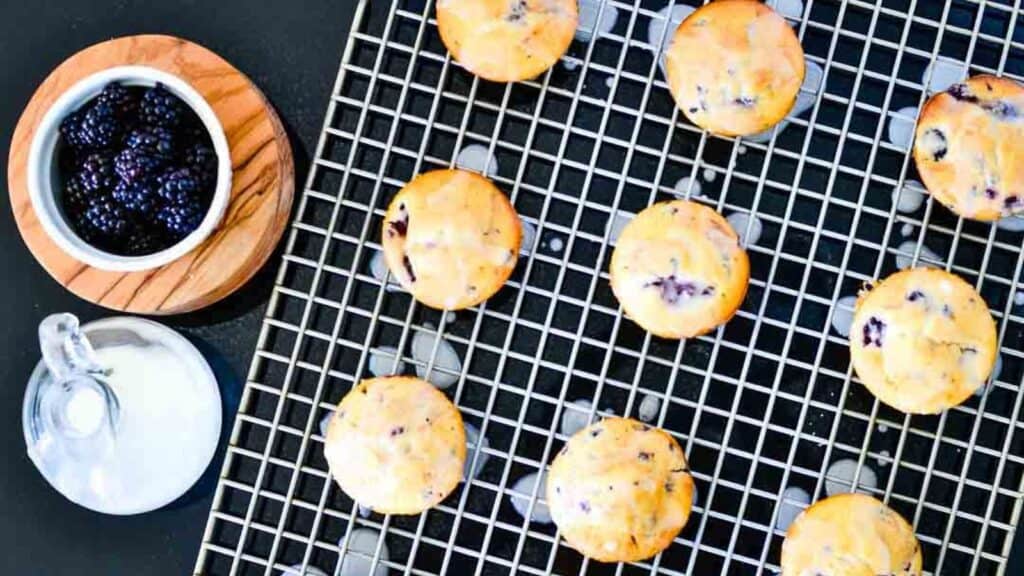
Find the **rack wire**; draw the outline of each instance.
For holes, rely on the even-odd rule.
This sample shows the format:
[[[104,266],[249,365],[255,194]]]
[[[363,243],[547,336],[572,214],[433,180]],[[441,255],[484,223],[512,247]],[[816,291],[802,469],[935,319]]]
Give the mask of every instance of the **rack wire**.
[[[929,574],[1003,574],[1021,512],[1024,475],[1024,318],[1022,233],[1012,220],[997,226],[958,219],[931,200],[914,207],[908,182],[916,176],[897,124],[916,111],[950,67],[1022,78],[1024,38],[1019,1],[778,1],[800,36],[809,63],[824,72],[819,86],[805,85],[803,111],[763,139],[711,137],[679,117],[657,62],[671,14],[692,3],[664,0],[582,0],[594,34],[577,39],[561,63],[536,81],[499,85],[477,80],[451,60],[438,37],[430,0],[362,0],[358,6],[313,163],[262,328],[195,569],[197,574],[369,574],[763,574],[777,571],[785,518],[811,501],[843,487],[876,495],[914,523]],[[542,482],[523,492],[512,489],[521,476],[542,471],[564,442],[562,417],[580,411],[591,420],[605,413],[646,417],[674,434],[686,448],[698,487],[694,515],[670,548],[652,560],[623,566],[588,562],[559,541],[555,526],[540,522]],[[939,265],[969,279],[986,298],[999,324],[1001,371],[983,394],[937,417],[906,416],[878,403],[853,377],[841,325],[848,299],[863,283],[907,265]],[[436,508],[418,516],[384,516],[362,511],[329,478],[318,425],[385,346],[399,351],[388,367],[453,384],[445,390],[486,440],[469,453],[479,472]],[[376,262],[382,213],[397,190],[419,171],[448,166],[471,144],[491,157],[485,169],[535,232],[506,288],[478,308],[453,314],[426,309],[395,288]],[[738,213],[752,263],[751,291],[732,322],[708,336],[677,342],[653,338],[623,317],[608,285],[607,264],[620,222],[658,199],[687,196],[727,214]],[[414,352],[414,341],[425,338],[431,353]],[[454,365],[444,352],[450,346],[460,358]]]

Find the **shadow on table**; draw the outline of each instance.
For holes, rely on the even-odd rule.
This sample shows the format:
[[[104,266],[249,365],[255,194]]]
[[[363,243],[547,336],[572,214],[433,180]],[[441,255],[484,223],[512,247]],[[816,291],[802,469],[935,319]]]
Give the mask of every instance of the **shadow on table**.
[[[272,290],[283,252],[285,242],[291,226],[287,226],[280,241],[271,255],[257,273],[235,293],[220,301],[200,310],[174,317],[173,321],[176,326],[196,327],[233,320],[266,303]],[[281,120],[290,141],[294,160],[295,172],[295,197],[292,204],[292,212],[289,217],[289,224],[294,218],[310,167],[310,157],[291,125],[283,117]]]

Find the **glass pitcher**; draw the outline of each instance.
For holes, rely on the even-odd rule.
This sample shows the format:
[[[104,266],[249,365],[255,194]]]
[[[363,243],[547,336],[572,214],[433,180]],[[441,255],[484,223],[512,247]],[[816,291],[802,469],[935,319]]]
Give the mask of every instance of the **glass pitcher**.
[[[214,373],[195,347],[174,331],[152,321],[128,317],[109,318],[80,327],[77,317],[69,314],[56,314],[45,318],[38,328],[42,359],[30,378],[23,405],[23,427],[29,457],[49,483],[67,498],[89,509],[110,514],[135,514],[159,508],[184,494],[201,475],[214,455],[221,429],[221,400]]]

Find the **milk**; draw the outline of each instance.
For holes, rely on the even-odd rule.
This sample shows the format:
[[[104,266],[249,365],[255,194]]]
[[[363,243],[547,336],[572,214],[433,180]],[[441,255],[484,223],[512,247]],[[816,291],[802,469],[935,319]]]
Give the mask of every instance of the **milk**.
[[[116,507],[128,510],[158,507],[172,493],[183,493],[204,471],[215,448],[220,428],[220,400],[216,389],[197,369],[164,348],[142,349],[131,346],[119,346],[96,351],[101,362],[112,370],[107,382],[118,396],[122,411],[118,440],[111,461],[97,467],[96,471],[127,483],[126,488],[136,484],[146,484],[145,490],[126,489],[123,500]]]
[[[116,402],[110,410],[102,386],[64,386],[69,392],[54,405],[53,418],[31,416],[26,397],[26,439],[30,457],[50,483],[69,499],[92,510],[112,514],[134,514],[159,508],[184,494],[199,478],[211,460],[219,439],[221,424],[221,400],[213,373],[197,350],[180,335],[156,323],[136,318],[114,318],[89,325],[83,330],[95,349],[90,359],[104,369],[104,375],[94,377],[106,385]],[[27,396],[47,390],[51,372],[37,370]]]

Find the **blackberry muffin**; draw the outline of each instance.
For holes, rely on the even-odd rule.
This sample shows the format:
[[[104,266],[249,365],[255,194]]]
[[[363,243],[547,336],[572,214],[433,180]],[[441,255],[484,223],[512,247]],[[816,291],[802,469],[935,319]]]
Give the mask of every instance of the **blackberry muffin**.
[[[436,170],[419,175],[407,184],[390,203],[382,228],[383,251],[390,271],[407,291],[423,304],[438,309],[457,310],[478,304],[495,294],[510,276],[516,264],[522,235],[521,222],[512,205],[502,192],[482,175],[462,170]]]
[[[455,489],[462,477],[466,448],[465,433],[460,412],[443,393],[427,382],[413,377],[394,376],[363,380],[342,399],[328,425],[324,454],[331,473],[344,492],[358,503],[380,513],[401,514],[418,514],[439,503]]]
[[[677,29],[666,55],[666,70],[668,86],[677,104],[687,118],[696,125],[722,136],[751,135],[768,129],[783,119],[793,106],[805,74],[804,54],[798,38],[784,19],[763,3],[753,0],[717,0],[701,7],[685,19]]]
[[[997,339],[995,323],[982,297],[966,282],[954,274],[931,268],[919,268],[896,272],[873,288],[862,291],[857,301],[850,333],[851,362],[860,380],[883,403],[907,413],[934,414],[961,403],[985,383],[992,371],[997,355]]]
[[[989,75],[978,75],[932,96],[923,108],[917,123],[913,154],[921,179],[932,196],[958,215],[975,220],[991,221],[1024,211],[1024,87],[1012,80]]]
[[[683,451],[673,437],[664,431],[631,419],[609,418],[581,430],[572,436],[550,467],[546,497],[552,518],[568,544],[585,556],[603,562],[629,562],[649,558],[668,547],[687,522],[691,510],[694,486]]]
[[[736,233],[723,217],[710,208],[692,201],[676,200],[655,204],[642,211],[624,229],[613,252],[610,265],[611,287],[626,314],[640,326],[658,336],[669,338],[689,338],[705,333],[728,321],[739,307],[746,293],[749,277],[749,261]]]
[[[438,0],[436,9],[438,27],[443,42],[455,60],[472,73],[484,79],[499,82],[511,82],[535,78],[553,66],[570,46],[577,26],[578,12],[576,0]]]
[[[781,558],[781,576],[827,575],[832,576],[919,576],[922,572],[922,557],[919,544],[911,526],[897,513],[873,497],[861,494],[852,493],[833,496],[817,502],[798,516],[789,529],[782,547]]]

